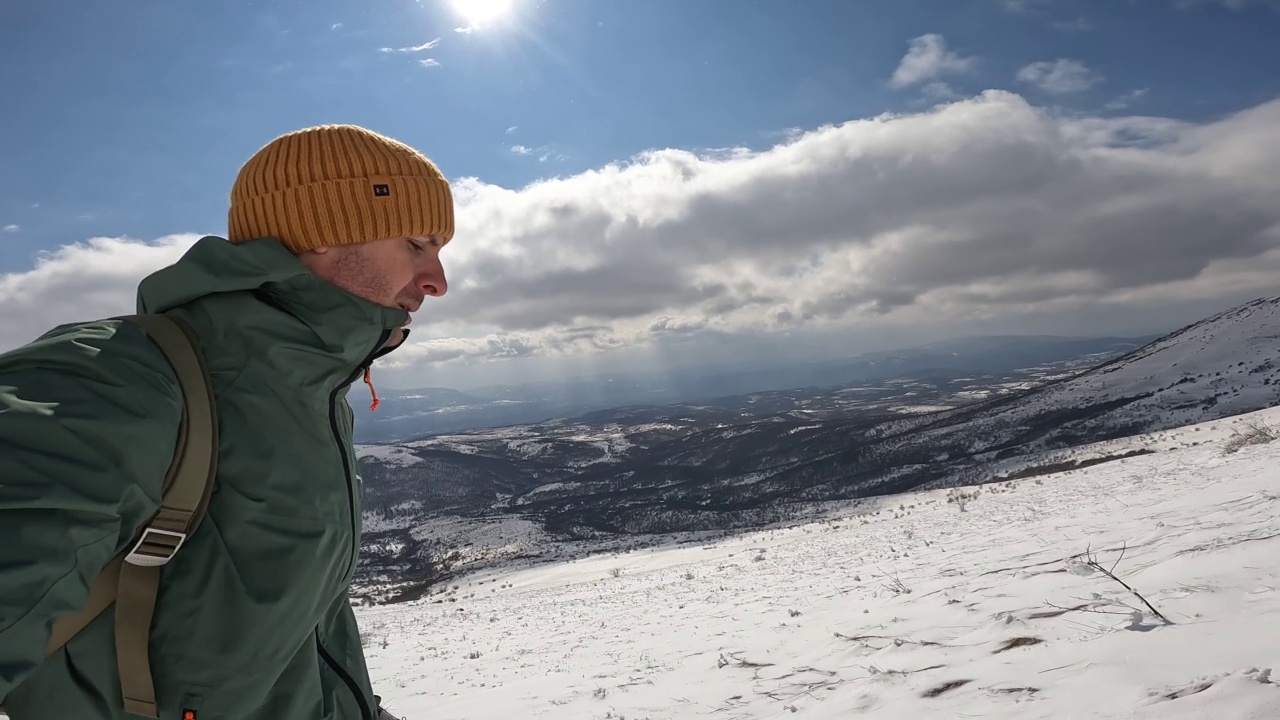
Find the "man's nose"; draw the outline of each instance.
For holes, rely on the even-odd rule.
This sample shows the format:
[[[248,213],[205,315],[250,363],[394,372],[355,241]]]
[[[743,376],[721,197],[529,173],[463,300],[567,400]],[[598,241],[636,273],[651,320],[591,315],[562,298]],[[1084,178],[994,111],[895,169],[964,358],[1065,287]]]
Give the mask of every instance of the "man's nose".
[[[426,296],[441,297],[447,292],[447,282],[445,270],[439,256],[435,255],[426,264],[424,268],[420,270],[417,280],[418,287]]]

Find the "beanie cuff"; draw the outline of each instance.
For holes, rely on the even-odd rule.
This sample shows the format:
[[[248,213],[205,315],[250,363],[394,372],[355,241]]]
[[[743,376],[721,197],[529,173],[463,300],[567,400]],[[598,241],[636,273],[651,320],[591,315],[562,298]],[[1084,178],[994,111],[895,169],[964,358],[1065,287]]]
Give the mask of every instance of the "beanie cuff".
[[[411,236],[438,236],[446,243],[453,238],[454,227],[453,206],[450,186],[443,179],[414,175],[398,175],[320,181],[281,189],[270,193],[246,198],[242,211],[229,218],[229,241],[241,242],[260,237],[275,237],[295,254],[321,247],[362,243],[389,238]]]

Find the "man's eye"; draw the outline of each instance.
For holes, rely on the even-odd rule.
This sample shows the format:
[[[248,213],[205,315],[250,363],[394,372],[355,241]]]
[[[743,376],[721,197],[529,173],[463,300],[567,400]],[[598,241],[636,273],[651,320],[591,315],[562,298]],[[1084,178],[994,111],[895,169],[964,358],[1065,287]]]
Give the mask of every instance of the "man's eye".
[[[416,242],[411,239],[407,241],[413,248],[417,252],[423,252],[424,249]]]

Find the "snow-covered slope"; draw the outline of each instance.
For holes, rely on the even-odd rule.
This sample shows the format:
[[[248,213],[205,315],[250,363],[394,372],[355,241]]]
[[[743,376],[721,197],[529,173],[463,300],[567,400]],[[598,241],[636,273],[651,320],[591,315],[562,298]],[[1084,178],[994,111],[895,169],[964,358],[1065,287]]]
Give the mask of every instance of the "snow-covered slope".
[[[922,418],[888,422],[877,427],[869,437],[916,448],[948,445],[953,458],[957,450],[983,463],[1006,455],[1023,455],[1103,439],[1179,427],[1280,405],[1280,363],[1274,360],[1280,351],[1280,297],[1260,299],[1208,318],[1169,335],[1138,350],[1076,376],[1053,382],[1022,396],[1002,398]],[[955,449],[957,436],[966,441]]]
[[[836,504],[818,521],[701,544],[600,556],[570,564],[491,570],[456,581],[456,588],[411,604],[359,609],[372,675],[389,708],[411,719],[541,718],[570,719],[745,718],[1110,718],[1180,720],[1280,718],[1280,444],[1248,446],[1224,455],[1224,444],[1246,421],[1280,422],[1280,409],[1080,450],[1093,457],[1141,447],[1155,452],[1058,474],[974,488],[945,489]],[[1088,549],[1173,623],[1166,625],[1122,585],[1076,559]]]
[[[1154,419],[1164,428],[1198,423],[1204,420],[1268,407],[1280,396],[1280,363],[1275,362],[1280,343],[1280,298],[1263,298],[1211,317],[1077,377],[1047,386],[1034,394],[1034,400],[1017,406],[1019,415],[1033,416],[1049,409],[1095,406],[1129,398],[1138,398],[1108,418],[1111,423],[1149,423]]]

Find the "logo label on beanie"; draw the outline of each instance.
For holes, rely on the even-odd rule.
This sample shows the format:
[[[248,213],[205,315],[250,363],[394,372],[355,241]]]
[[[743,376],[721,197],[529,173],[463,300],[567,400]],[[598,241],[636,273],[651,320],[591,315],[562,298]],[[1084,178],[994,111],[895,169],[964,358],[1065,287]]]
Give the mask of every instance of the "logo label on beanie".
[[[376,197],[391,197],[391,192],[389,184],[379,183],[372,184],[373,194]]]

